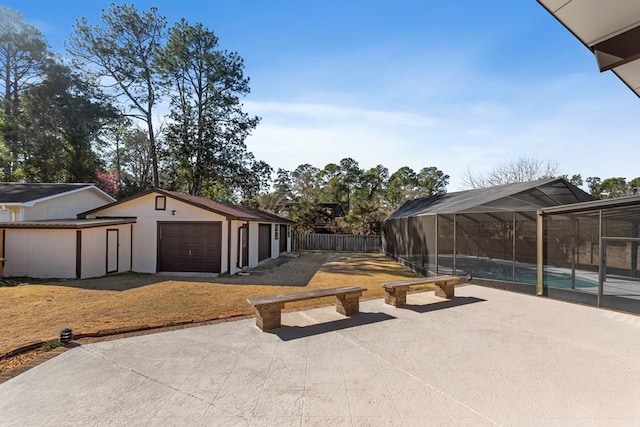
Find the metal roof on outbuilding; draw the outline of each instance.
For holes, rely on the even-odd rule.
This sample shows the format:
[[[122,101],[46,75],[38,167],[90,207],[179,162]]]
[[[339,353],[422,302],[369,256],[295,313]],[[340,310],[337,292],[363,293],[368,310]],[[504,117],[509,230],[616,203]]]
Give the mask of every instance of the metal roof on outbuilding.
[[[497,186],[443,194],[430,197],[411,200],[407,202],[391,215],[388,219],[392,219],[423,215],[439,214],[498,212],[517,212],[536,211],[540,208],[595,200],[592,196],[562,178],[553,178],[535,181],[507,184]]]
[[[157,191],[169,195],[178,200],[225,215],[233,219],[274,223],[282,223],[287,224],[292,223],[292,221],[264,211],[230,203],[217,201],[200,197],[172,191],[155,189]]]

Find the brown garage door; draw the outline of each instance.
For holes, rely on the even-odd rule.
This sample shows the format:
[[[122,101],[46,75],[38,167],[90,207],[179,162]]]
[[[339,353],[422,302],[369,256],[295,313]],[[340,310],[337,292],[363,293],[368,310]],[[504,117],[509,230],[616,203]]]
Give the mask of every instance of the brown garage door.
[[[279,252],[282,253],[287,252],[287,226],[285,225],[279,225],[280,229],[279,236],[280,241],[279,246]]]
[[[271,224],[259,224],[258,249],[258,260],[261,261],[271,257]]]
[[[221,271],[222,222],[171,222],[158,224],[158,271],[177,272],[208,272],[217,273]]]

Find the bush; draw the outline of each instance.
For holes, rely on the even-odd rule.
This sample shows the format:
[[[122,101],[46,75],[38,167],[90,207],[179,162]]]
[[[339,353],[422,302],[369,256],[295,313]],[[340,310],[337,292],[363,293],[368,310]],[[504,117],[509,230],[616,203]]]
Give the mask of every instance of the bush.
[[[49,341],[45,343],[40,347],[40,351],[44,353],[52,350],[58,347],[62,346],[62,344],[58,339],[54,339]]]

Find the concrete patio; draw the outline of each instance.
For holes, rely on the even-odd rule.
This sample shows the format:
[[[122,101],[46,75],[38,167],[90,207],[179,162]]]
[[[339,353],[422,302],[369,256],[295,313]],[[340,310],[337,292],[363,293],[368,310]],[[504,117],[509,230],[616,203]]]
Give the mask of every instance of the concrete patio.
[[[378,299],[361,303],[361,314],[351,318],[342,317],[331,307],[283,314],[283,327],[269,333],[260,332],[251,319],[80,346],[0,385],[0,426],[54,425],[93,425],[154,426],[179,425],[244,426],[368,426],[485,425],[640,425],[640,317],[471,285],[456,288],[456,298],[450,301],[435,297],[432,292],[408,295],[408,307],[395,309]]]

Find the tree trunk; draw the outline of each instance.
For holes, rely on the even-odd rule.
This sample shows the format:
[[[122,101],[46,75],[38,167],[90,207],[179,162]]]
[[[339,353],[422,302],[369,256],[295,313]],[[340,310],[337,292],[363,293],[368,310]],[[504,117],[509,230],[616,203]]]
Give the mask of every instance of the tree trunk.
[[[154,132],[153,127],[151,111],[149,109],[146,115],[148,128],[150,149],[151,161],[152,159],[153,186],[157,188],[159,187],[158,162],[157,161],[157,152]]]

